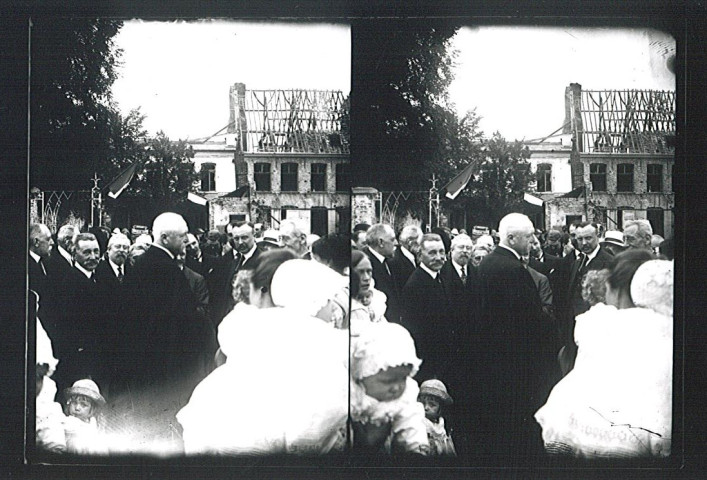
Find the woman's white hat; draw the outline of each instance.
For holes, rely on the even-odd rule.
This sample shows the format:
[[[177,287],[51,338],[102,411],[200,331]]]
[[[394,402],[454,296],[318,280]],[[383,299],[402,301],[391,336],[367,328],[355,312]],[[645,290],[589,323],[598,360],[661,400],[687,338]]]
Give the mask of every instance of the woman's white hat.
[[[293,259],[285,262],[275,270],[271,284],[271,295],[274,305],[293,309],[305,315],[314,316],[342,289],[348,284],[348,278],[344,277],[333,270],[313,260]]]
[[[631,298],[636,306],[649,308],[661,314],[668,316],[672,316],[673,310],[673,289],[674,265],[672,261],[664,260],[651,260],[642,264],[636,271],[631,282],[630,289]]]

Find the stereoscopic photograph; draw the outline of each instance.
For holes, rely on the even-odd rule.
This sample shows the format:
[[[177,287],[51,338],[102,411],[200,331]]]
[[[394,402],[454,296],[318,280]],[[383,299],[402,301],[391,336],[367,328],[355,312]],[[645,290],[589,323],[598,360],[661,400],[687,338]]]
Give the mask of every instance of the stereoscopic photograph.
[[[219,464],[272,457],[364,467],[369,463],[422,467],[503,468],[603,465],[616,462],[662,469],[674,467],[674,344],[673,329],[676,130],[676,40],[671,32],[655,27],[476,22],[459,19],[341,18],[334,21],[100,18],[33,18],[30,28],[30,125],[28,255],[28,368],[37,378],[28,390],[27,463],[61,465],[145,462]]]

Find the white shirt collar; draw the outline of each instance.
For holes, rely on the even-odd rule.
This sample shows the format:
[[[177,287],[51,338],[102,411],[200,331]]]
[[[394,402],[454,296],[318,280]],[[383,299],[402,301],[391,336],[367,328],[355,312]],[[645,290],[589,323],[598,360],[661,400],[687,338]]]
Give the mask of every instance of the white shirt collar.
[[[590,253],[585,255],[587,255],[587,263],[594,259],[598,253],[600,246],[597,244],[596,248]]]
[[[258,246],[254,243],[252,247],[247,253],[243,254],[242,253],[244,262],[250,258],[254,253],[257,247]],[[236,256],[239,252],[235,249],[233,250],[234,254],[234,259]]]
[[[415,257],[406,247],[401,245],[400,247],[401,249],[402,254],[414,265],[416,265]]]
[[[41,257],[37,254],[30,250],[29,249],[29,253],[33,260],[37,263],[39,263]]]
[[[162,246],[156,243],[153,243],[150,245],[158,248],[166,252],[170,257],[170,258],[175,259],[175,257],[169,250]]]
[[[91,277],[93,272],[89,271],[85,269],[77,262],[74,266],[88,278],[90,279]]]
[[[369,247],[369,251],[381,262],[379,263],[384,263],[385,257],[372,248]]]
[[[521,260],[521,258],[519,254],[516,251],[509,247],[502,244],[500,244],[496,247],[506,248],[505,249],[513,253],[515,257],[519,260]]]
[[[436,279],[439,272],[435,272],[428,268],[424,263],[420,262],[420,268],[421,268],[426,272],[434,279]]]
[[[456,263],[452,258],[451,263],[455,269],[460,278],[461,278],[462,274],[462,270],[463,266],[457,263]]]
[[[116,276],[118,276],[118,272],[119,266],[113,262],[110,258],[108,258],[108,262],[109,264]],[[124,266],[123,267],[124,269]]]

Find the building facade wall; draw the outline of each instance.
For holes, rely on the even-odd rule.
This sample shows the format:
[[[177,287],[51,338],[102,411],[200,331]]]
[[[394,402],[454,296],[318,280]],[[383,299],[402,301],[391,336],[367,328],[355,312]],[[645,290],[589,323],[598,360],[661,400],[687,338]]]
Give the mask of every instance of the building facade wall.
[[[347,154],[299,154],[245,153],[243,157],[247,167],[247,183],[251,188],[241,197],[224,196],[237,189],[236,176],[234,161],[235,148],[217,140],[217,144],[203,145],[194,145],[195,153],[194,160],[196,171],[200,172],[205,163],[213,163],[215,167],[215,191],[199,193],[209,201],[209,228],[224,228],[233,216],[243,216],[250,221],[261,221],[268,227],[277,227],[277,223],[284,218],[300,218],[308,225],[312,218],[311,209],[326,208],[326,234],[339,230],[348,231],[349,227],[339,226],[341,208],[349,208],[350,198],[348,192],[336,192],[336,165],[349,162]],[[293,163],[297,165],[297,190],[283,192],[281,182],[282,164]],[[270,165],[270,190],[262,191],[256,190],[255,171],[255,163],[266,163]],[[325,191],[312,192],[311,175],[313,164],[326,164]],[[270,214],[263,217],[264,210]]]

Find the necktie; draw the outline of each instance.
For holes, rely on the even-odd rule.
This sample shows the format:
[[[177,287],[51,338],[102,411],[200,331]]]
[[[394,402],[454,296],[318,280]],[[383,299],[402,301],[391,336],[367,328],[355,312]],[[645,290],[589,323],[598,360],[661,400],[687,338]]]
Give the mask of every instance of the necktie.
[[[386,259],[384,259],[383,263],[385,267],[388,274],[392,276],[391,271],[388,264],[388,260]]]
[[[466,285],[467,280],[466,267],[467,266],[462,266],[461,271],[461,278],[463,285]]]
[[[46,276],[47,274],[46,269],[44,265],[43,259],[41,257],[38,262],[41,268],[44,275]]]
[[[122,283],[124,278],[123,269],[122,265],[120,266],[118,266],[118,280],[121,284]]]
[[[90,275],[89,279],[94,283],[96,283],[95,273],[94,275],[93,271]]]

